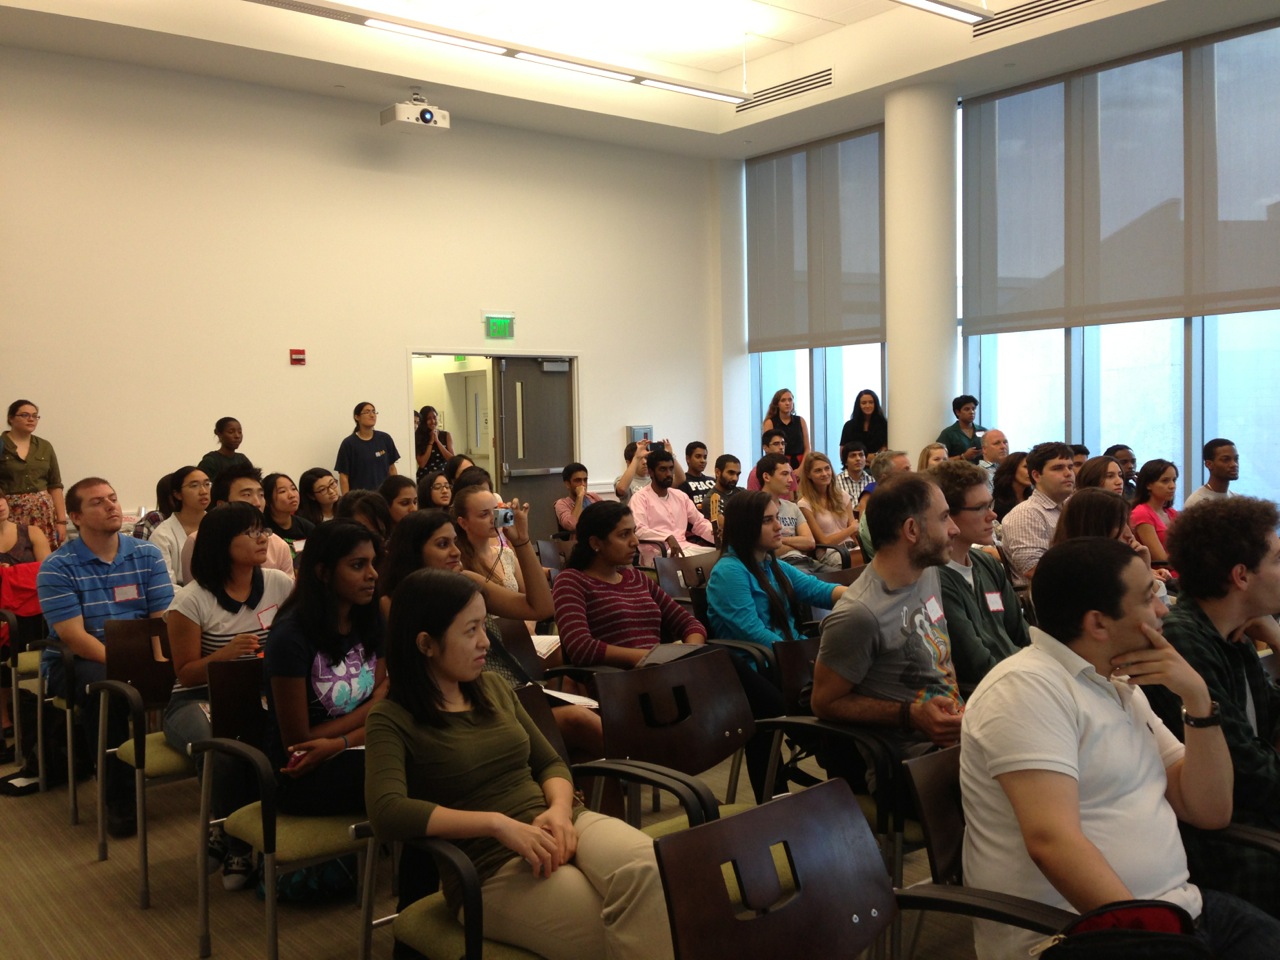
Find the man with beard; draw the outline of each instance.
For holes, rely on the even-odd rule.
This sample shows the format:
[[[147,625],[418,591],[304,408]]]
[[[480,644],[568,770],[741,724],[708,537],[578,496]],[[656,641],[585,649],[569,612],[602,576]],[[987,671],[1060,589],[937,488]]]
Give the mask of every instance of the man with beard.
[[[1184,510],[1202,501],[1224,499],[1232,495],[1229,489],[1230,483],[1239,479],[1239,457],[1237,449],[1232,441],[1216,437],[1205,444],[1202,451],[1205,468],[1209,471],[1209,481],[1189,495],[1184,504]]]
[[[877,553],[822,624],[820,651],[815,665],[812,704],[814,714],[823,719],[885,727],[886,738],[906,757],[958,742],[963,708],[953,666],[938,569],[949,561],[951,540],[958,532],[940,487],[923,475],[898,473],[881,483],[869,499],[864,519]],[[852,776],[848,757],[836,758],[819,749],[819,759],[832,775]]]
[[[642,559],[646,566],[652,566],[658,548],[642,541],[665,541],[670,556],[681,556],[714,551],[714,532],[709,521],[697,511],[688,495],[677,489],[673,489],[675,462],[670,450],[659,448],[647,454],[646,464],[651,483],[631,496],[630,505],[636,525],[636,535],[639,540]],[[688,539],[689,530],[706,544],[695,544]]]

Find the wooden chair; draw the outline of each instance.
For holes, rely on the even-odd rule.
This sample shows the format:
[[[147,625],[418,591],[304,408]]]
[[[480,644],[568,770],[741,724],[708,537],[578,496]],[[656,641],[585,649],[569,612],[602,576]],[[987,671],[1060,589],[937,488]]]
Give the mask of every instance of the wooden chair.
[[[147,790],[149,786],[195,777],[197,768],[190,757],[170,747],[163,732],[147,732],[147,713],[161,713],[169,701],[175,679],[164,620],[155,618],[105,621],[104,642],[106,653],[106,679],[88,685],[88,693],[100,695],[97,747],[97,777],[98,861],[108,860],[108,836],[106,828],[106,768],[108,753],[134,769],[139,867],[139,907],[146,910],[150,905],[148,858]],[[130,712],[131,737],[112,747],[107,744],[108,711],[111,696],[123,697]]]
[[[541,565],[549,571],[549,578],[552,583],[556,576],[564,567],[566,555],[561,552],[561,548],[566,542],[562,540],[536,540],[535,544]]]
[[[364,858],[366,866],[376,855],[376,844],[372,837],[353,838],[351,816],[291,816],[277,812],[275,770],[260,748],[268,716],[262,702],[263,666],[260,658],[210,662],[208,668],[211,738],[192,744],[192,753],[217,752],[248,764],[256,777],[260,800],[232,812],[224,822],[224,832],[245,842],[262,854],[266,912],[266,957],[275,960],[278,955],[277,879],[283,873],[351,854]],[[202,782],[197,880],[199,956],[211,956],[208,875],[204,865],[204,839],[210,834],[213,764],[206,764]]]

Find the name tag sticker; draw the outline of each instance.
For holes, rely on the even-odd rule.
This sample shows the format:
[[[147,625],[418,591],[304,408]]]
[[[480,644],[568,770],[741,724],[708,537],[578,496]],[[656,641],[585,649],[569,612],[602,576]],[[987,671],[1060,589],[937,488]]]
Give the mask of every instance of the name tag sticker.
[[[278,605],[272,605],[262,610],[258,611],[257,616],[262,629],[269,629],[272,625],[276,614],[278,610]]]
[[[114,598],[115,602],[120,602],[132,600],[136,600],[140,598],[140,592],[137,584],[131,584],[118,586],[114,588]]]
[[[989,611],[994,613],[999,612],[1004,612],[1005,608],[1002,596],[1000,592],[986,592],[985,595]]]
[[[925,603],[926,612],[933,623],[937,623],[942,620],[944,615],[942,607],[935,596],[930,596]]]

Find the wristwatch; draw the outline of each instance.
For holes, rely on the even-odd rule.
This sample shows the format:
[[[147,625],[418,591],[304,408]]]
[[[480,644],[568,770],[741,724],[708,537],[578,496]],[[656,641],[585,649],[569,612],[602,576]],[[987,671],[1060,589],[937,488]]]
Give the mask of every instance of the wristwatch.
[[[1189,715],[1184,705],[1181,711],[1182,720],[1185,726],[1195,728],[1202,728],[1220,726],[1222,721],[1219,705],[1217,701],[1211,701],[1211,708],[1208,716],[1196,717]]]

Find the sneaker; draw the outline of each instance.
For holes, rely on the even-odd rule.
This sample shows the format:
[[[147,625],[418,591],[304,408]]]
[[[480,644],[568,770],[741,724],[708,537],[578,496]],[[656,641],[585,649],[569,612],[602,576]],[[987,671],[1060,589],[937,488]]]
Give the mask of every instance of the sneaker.
[[[248,886],[255,872],[252,855],[240,855],[232,854],[227,857],[223,869],[222,883],[225,891],[240,891]]]
[[[218,871],[223,865],[227,855],[227,844],[225,832],[221,824],[210,825],[206,849],[206,870],[209,875]]]
[[[133,804],[107,807],[107,833],[114,838],[125,838],[134,836],[137,831],[136,812]]]

